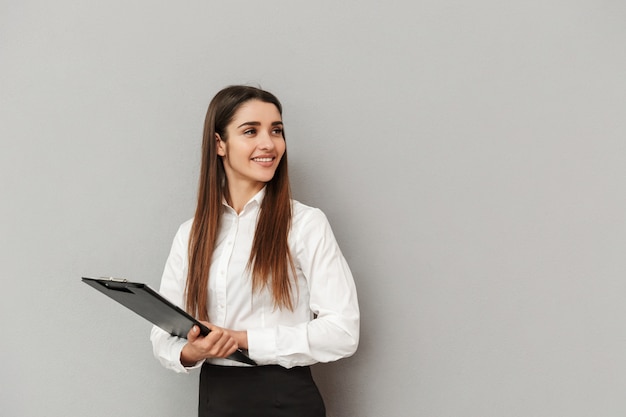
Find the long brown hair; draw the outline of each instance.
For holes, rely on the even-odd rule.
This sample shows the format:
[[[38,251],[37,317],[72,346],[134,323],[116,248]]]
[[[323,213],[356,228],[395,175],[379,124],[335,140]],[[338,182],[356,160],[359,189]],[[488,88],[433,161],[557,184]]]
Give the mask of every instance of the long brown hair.
[[[227,197],[228,187],[222,159],[217,153],[216,133],[226,142],[226,129],[241,105],[251,100],[256,100],[274,104],[282,116],[282,107],[279,101],[273,94],[255,87],[245,86],[230,86],[218,92],[209,105],[205,120],[198,197],[198,202],[189,239],[189,269],[186,286],[186,310],[201,320],[209,320],[207,308],[209,271],[219,229],[219,222],[223,209],[222,200]],[[274,176],[266,185],[265,195],[262,203],[248,264],[252,277],[252,292],[266,287],[271,290],[275,307],[293,309],[291,273],[294,274],[294,264],[288,245],[288,237],[292,217],[291,196],[287,165],[287,154],[286,149]]]

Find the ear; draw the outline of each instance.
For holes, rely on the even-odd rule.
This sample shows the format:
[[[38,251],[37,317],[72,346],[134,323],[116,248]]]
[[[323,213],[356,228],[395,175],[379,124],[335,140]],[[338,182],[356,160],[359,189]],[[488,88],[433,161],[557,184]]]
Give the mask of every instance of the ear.
[[[226,149],[225,142],[222,141],[220,135],[216,133],[215,136],[216,142],[216,146],[217,154],[222,157],[226,155]]]

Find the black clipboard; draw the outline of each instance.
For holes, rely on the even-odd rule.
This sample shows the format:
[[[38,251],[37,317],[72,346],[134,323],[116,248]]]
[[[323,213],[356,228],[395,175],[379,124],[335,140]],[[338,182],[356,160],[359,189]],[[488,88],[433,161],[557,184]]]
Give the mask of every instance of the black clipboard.
[[[152,323],[174,336],[186,338],[189,330],[195,325],[199,326],[201,334],[206,336],[211,330],[182,309],[172,303],[147,285],[142,283],[132,282],[125,279],[111,278],[94,278],[82,277],[82,281],[121,304]],[[242,351],[238,350],[227,358],[229,359],[251,365],[257,364]]]

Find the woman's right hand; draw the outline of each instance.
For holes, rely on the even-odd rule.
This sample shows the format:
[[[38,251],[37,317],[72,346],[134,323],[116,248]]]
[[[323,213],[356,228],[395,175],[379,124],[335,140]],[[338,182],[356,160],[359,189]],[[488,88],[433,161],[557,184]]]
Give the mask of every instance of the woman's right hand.
[[[199,327],[194,325],[187,335],[187,343],[182,349],[180,358],[183,365],[187,367],[195,365],[198,362],[207,358],[225,358],[237,350],[238,346],[236,341],[230,334],[228,330],[214,325],[207,322],[201,322],[212,331],[206,336],[201,336]]]

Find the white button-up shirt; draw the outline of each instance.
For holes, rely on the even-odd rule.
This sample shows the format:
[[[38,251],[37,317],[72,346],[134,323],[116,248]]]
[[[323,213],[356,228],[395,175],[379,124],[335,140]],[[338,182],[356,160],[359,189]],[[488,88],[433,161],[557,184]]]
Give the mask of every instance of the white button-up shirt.
[[[227,204],[221,219],[220,227],[209,275],[208,306],[209,321],[218,326],[235,330],[248,330],[248,355],[260,365],[277,364],[287,368],[308,365],[318,362],[328,362],[352,355],[358,346],[360,317],[355,285],[351,272],[339,248],[330,226],[322,211],[293,201],[293,216],[289,239],[289,247],[296,266],[296,284],[293,288],[295,310],[274,308],[272,293],[267,288],[253,294],[250,273],[246,268],[252,247],[260,207],[265,191],[261,190],[238,214]],[[192,219],[180,226],[174,240],[161,281],[160,293],[179,307],[184,308],[184,293],[188,270],[188,244]],[[165,367],[180,372],[187,372],[180,362],[180,353],[187,340],[172,336],[155,326],[151,333],[154,354]],[[237,366],[247,366],[227,359],[207,359],[213,364]]]

